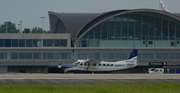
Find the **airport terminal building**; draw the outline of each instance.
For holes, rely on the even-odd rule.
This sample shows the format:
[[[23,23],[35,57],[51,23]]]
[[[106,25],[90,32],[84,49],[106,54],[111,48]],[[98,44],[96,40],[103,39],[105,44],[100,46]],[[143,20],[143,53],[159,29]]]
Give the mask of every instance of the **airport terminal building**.
[[[62,71],[56,67],[61,63],[65,63],[72,62],[78,59],[95,59],[109,61],[115,61],[127,59],[130,53],[134,49],[139,49],[138,60],[138,66],[134,68],[126,70],[120,71],[121,72],[147,73],[147,69],[151,67],[178,68],[180,68],[180,13],[171,13],[158,10],[148,9],[134,9],[132,10],[118,10],[101,13],[57,13],[49,11],[50,28],[51,34],[34,34],[30,33],[6,34],[0,34],[0,73],[16,73],[20,72],[25,73],[58,73]]]

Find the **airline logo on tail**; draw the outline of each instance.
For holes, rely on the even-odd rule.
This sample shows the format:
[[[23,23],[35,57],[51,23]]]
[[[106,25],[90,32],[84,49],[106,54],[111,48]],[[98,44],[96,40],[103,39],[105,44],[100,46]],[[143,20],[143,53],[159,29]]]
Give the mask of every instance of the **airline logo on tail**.
[[[168,12],[170,11],[166,9],[164,3],[163,4],[162,0],[160,0],[160,6],[162,11]]]
[[[128,64],[132,64],[131,65],[137,64],[137,62],[138,50],[136,49],[134,49],[130,55],[128,59],[129,60],[126,60],[127,65]]]

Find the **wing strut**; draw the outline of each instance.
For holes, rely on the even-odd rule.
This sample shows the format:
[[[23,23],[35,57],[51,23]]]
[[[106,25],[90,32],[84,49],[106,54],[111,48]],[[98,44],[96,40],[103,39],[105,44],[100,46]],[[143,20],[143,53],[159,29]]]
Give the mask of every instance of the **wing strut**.
[[[84,63],[87,63],[87,67],[86,70],[88,70],[90,65],[90,62],[93,60],[90,60]]]
[[[87,66],[86,70],[88,70],[90,65],[90,63],[99,63],[101,61],[97,60],[90,60],[84,63],[87,63]]]
[[[86,70],[88,70],[90,63],[88,61],[88,65]]]

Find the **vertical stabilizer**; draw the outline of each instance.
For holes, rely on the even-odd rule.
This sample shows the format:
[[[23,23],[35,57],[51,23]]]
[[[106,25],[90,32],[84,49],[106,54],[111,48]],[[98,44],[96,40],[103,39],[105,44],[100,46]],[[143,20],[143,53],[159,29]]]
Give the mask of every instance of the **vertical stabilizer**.
[[[160,7],[162,11],[168,12],[170,11],[166,9],[164,3],[163,4],[162,0],[160,0]]]
[[[138,50],[136,49],[134,49],[131,53],[128,59],[131,59],[138,56]]]
[[[137,49],[134,49],[130,55],[128,59],[127,61],[126,59],[126,63],[129,65],[133,65],[136,66],[137,65],[137,61],[138,51]]]

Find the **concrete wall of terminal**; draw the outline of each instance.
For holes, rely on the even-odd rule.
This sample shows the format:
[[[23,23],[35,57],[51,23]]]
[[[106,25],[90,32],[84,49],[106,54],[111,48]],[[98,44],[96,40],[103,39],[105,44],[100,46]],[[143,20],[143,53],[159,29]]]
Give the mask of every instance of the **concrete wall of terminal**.
[[[70,39],[71,37],[70,36],[72,35],[68,34],[56,34],[58,33],[54,34],[41,34],[43,33],[39,34],[35,34],[29,33],[27,34],[23,33],[9,34],[10,33],[7,34],[3,33],[5,34],[1,33],[0,35],[0,39]]]
[[[0,73],[7,73],[8,71],[7,70],[7,66],[0,66]]]

